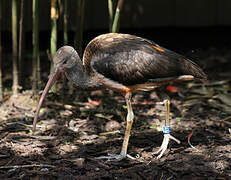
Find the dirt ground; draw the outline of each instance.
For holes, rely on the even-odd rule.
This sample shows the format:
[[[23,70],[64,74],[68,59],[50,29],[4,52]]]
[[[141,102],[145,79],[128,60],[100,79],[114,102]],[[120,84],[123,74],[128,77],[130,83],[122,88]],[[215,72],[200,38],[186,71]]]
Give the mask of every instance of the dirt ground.
[[[165,116],[164,106],[160,101],[155,92],[138,93],[133,95],[133,108],[135,115],[131,138],[129,143],[128,152],[136,160],[126,159],[118,162],[114,161],[98,160],[97,157],[111,153],[119,153],[122,144],[126,122],[126,109],[123,97],[111,91],[82,92],[75,90],[71,93],[65,88],[64,93],[64,99],[61,90],[56,94],[50,93],[46,99],[40,114],[36,133],[32,136],[31,131],[34,114],[39,97],[34,95],[29,91],[25,91],[13,100],[6,94],[0,108],[0,179],[110,179],[212,179],[231,179],[231,84],[230,80],[231,56],[226,50],[220,51],[209,49],[204,53],[200,53],[196,59],[202,59],[198,63],[204,67],[209,75],[211,81],[204,84],[198,81],[183,83],[176,83],[161,88],[171,97],[171,113],[172,135],[180,140],[181,145],[171,141],[168,149],[161,159],[157,159],[153,153],[160,147],[163,137],[161,130]],[[61,82],[56,86],[61,89]],[[190,137],[191,147],[188,141]]]

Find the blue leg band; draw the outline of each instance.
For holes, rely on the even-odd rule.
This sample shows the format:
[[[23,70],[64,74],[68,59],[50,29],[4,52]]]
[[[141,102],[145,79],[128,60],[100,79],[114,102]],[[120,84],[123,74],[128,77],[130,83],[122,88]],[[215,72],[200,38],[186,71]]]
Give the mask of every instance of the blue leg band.
[[[170,126],[163,126],[163,133],[166,134],[170,134]]]

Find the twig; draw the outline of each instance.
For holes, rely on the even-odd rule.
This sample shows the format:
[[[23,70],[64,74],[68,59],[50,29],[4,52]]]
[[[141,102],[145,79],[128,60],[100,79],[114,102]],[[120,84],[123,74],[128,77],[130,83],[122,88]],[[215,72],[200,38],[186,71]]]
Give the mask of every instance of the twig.
[[[118,130],[115,131],[105,132],[98,134],[102,136],[108,135],[111,135],[116,134],[121,132]]]
[[[194,83],[190,84],[191,86],[191,87],[206,86],[214,86],[221,85],[225,84],[229,82],[229,80],[223,80],[221,81],[216,81],[204,83]]]
[[[219,121],[226,121],[230,119],[231,119],[231,115],[227,117]],[[231,123],[227,122],[230,124],[231,126]]]
[[[0,159],[1,158],[9,157],[11,155],[7,155],[3,154],[4,155],[0,155]]]
[[[14,102],[13,107],[14,107],[18,109],[26,110],[27,111],[31,110],[31,108],[18,105],[17,106]]]
[[[191,132],[188,136],[188,143],[192,149],[196,150],[197,151],[201,151],[195,147],[191,144],[190,140],[193,134],[193,132]]]
[[[24,168],[39,167],[46,167],[55,168],[55,166],[47,164],[31,164],[27,165],[18,165],[4,166],[0,166],[0,169],[11,169]]]
[[[49,61],[50,60],[52,63],[52,57],[50,52],[48,48],[46,51]]]
[[[211,121],[220,122],[221,122],[231,127],[231,123],[227,121],[227,120],[231,119],[231,115],[221,120],[216,120],[210,119]]]

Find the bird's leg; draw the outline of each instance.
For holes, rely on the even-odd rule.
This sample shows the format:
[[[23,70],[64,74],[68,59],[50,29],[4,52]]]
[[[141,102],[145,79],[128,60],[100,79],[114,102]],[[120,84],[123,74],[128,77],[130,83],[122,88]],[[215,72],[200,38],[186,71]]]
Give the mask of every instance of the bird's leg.
[[[131,100],[131,94],[130,97],[126,98],[124,99],[126,99],[127,111],[127,116],[126,121],[127,119],[127,124],[125,134],[123,143],[120,155],[124,156],[125,157],[127,156],[127,152],[128,144],[130,136],[132,126],[134,117],[134,114],[132,109]]]
[[[108,156],[103,156],[96,158],[99,159],[103,159],[114,160],[119,161],[127,157],[132,159],[136,159],[131,156],[127,154],[128,143],[129,141],[132,125],[133,124],[134,114],[132,109],[131,98],[131,94],[129,93],[130,94],[126,94],[125,99],[126,99],[127,111],[127,119],[126,117],[127,122],[125,134],[121,151],[119,155],[115,154],[108,154]]]
[[[161,158],[164,152],[167,150],[168,144],[170,140],[171,139],[175,141],[179,144],[180,144],[180,141],[174,137],[170,135],[170,101],[171,100],[168,99],[164,100],[164,101],[166,112],[165,126],[163,128],[164,138],[161,146],[158,151],[154,152],[154,154],[160,154],[157,157],[157,159]]]

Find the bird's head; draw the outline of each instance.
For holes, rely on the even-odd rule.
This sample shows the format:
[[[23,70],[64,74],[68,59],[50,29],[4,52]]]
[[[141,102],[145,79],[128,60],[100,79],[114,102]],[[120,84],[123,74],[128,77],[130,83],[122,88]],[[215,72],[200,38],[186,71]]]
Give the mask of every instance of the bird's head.
[[[59,48],[55,54],[53,58],[54,65],[54,69],[53,70],[49,76],[49,79],[43,92],[40,98],[39,103],[37,107],[33,123],[33,127],[32,131],[34,132],[36,128],[36,124],[40,109],[45,98],[47,93],[55,83],[61,76],[66,71],[74,66],[79,58],[78,54],[77,53],[73,47],[69,46],[64,46],[60,48]]]
[[[59,48],[55,54],[53,59],[54,65],[54,69],[57,68],[55,69],[59,69],[63,71],[64,71],[69,68],[72,68],[76,63],[76,61],[79,57],[76,51],[73,47],[69,46],[64,46],[60,48]]]

